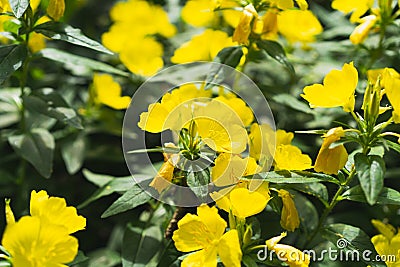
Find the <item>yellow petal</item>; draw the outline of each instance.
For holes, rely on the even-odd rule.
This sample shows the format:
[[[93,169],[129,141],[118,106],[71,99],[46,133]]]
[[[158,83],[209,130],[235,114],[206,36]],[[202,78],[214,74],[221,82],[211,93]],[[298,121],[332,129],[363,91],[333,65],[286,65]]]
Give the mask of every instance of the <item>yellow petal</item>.
[[[64,198],[54,197],[49,197],[46,191],[43,190],[38,192],[34,191],[31,192],[30,212],[33,217],[38,217],[42,222],[46,224],[50,224],[59,225],[65,227],[68,231],[68,233],[73,233],[85,229],[86,223],[86,219],[82,216],[78,215],[75,207],[69,206],[68,207]]]
[[[315,84],[310,86],[306,86],[303,90],[304,94],[300,95],[309,102],[311,108],[318,107],[328,108],[342,106],[345,112],[349,112],[354,110],[355,99],[354,94],[358,81],[358,73],[352,62],[348,64],[344,64],[342,70],[331,70],[324,79],[323,84]]]
[[[389,72],[386,72],[386,74],[384,74],[385,83],[386,87],[385,86],[385,91],[390,102],[393,108],[392,116],[395,123],[400,123],[400,79],[398,78],[393,77]]]
[[[240,44],[245,44],[248,42],[248,38],[251,32],[251,23],[254,17],[257,17],[257,13],[252,4],[249,4],[244,8],[238,24],[235,29],[232,39],[234,41],[239,43]]]
[[[172,238],[174,240],[176,248],[180,251],[185,252],[193,251],[209,247],[211,242],[215,241],[216,242],[221,238],[227,225],[225,221],[218,215],[218,210],[214,207],[211,208],[206,205],[202,205],[196,209],[198,214],[199,215],[187,214],[178,222],[178,230],[175,231]]]
[[[174,53],[173,57],[170,58],[173,63],[186,63],[196,61],[212,61],[219,51],[226,47],[232,46],[235,44],[232,40],[225,32],[216,30],[207,29],[203,33],[193,36],[191,40],[181,45]],[[213,42],[208,41],[213,39]]]
[[[323,143],[319,152],[314,166],[314,170],[318,172],[322,172],[328,174],[338,174],[338,171],[344,167],[347,161],[348,157],[348,153],[343,145],[339,145],[333,148],[329,148],[331,144],[339,140],[344,135],[344,131],[342,127],[337,127],[329,130],[327,134],[323,135],[324,139]]]
[[[391,239],[392,239],[396,232],[396,230],[392,225],[383,223],[382,221],[377,220],[373,219],[371,221],[374,227],[383,235],[390,240]]]
[[[238,188],[230,191],[230,200],[233,214],[237,217],[242,218],[246,218],[262,212],[265,208],[269,200],[265,196],[260,193],[256,191],[252,192],[245,188]]]
[[[160,193],[166,189],[171,183],[173,177],[173,173],[175,168],[173,164],[168,159],[167,161],[163,163],[160,169],[157,173],[157,174],[153,179],[149,185],[154,188]]]
[[[47,14],[55,20],[58,21],[64,14],[65,8],[65,4],[64,0],[50,0],[47,9]]]
[[[363,18],[360,25],[357,26],[351,34],[350,37],[350,41],[354,44],[359,44],[363,42],[367,37],[370,31],[377,21],[377,17],[374,15],[370,15]]]
[[[313,14],[310,10],[302,10],[288,9],[279,13],[278,20],[278,29],[281,34],[291,43],[300,42],[305,43],[314,42],[316,36],[321,33],[323,29],[317,18]]]
[[[279,197],[281,197],[283,204],[280,223],[283,228],[289,231],[293,231],[297,228],[298,228],[300,224],[300,220],[298,214],[293,198],[289,192],[283,189],[280,189],[278,193]]]
[[[14,224],[15,222],[15,218],[12,210],[10,204],[10,199],[6,199],[5,202],[6,206],[5,204],[5,209],[6,221],[7,225],[10,224]]]
[[[341,0],[334,0],[332,3],[332,8],[340,11],[346,14],[352,12],[353,12],[350,19],[351,22],[354,23],[365,13],[371,8],[374,2],[374,0],[359,0],[355,1]]]
[[[227,98],[223,96],[220,96],[213,99],[224,103],[230,107],[236,114],[241,120],[244,126],[248,126],[253,122],[254,118],[253,112],[252,112],[251,108],[249,108],[243,100],[239,98]]]
[[[214,10],[217,6],[214,1],[210,0],[189,0],[182,9],[181,14],[183,20],[190,25],[198,27],[205,26],[209,25],[214,19],[215,15]]]
[[[92,87],[95,94],[95,102],[103,104],[115,109],[126,109],[129,105],[131,98],[127,96],[121,96],[121,92],[122,90],[119,84],[113,80],[112,76],[107,74],[94,74]]]
[[[301,150],[297,147],[292,145],[280,145],[275,149],[274,162],[275,170],[303,170],[310,169],[312,162],[310,157],[306,154],[302,154]]]
[[[240,267],[241,265],[242,253],[240,246],[238,234],[239,233],[235,230],[230,230],[222,236],[221,240],[219,241],[218,248],[218,253],[224,266]]]
[[[18,267],[54,266],[63,267],[74,259],[78,251],[78,240],[74,237],[68,235],[68,231],[65,227],[41,220],[39,217],[24,216],[16,223],[7,225],[2,240],[2,244],[11,255],[13,266]]]

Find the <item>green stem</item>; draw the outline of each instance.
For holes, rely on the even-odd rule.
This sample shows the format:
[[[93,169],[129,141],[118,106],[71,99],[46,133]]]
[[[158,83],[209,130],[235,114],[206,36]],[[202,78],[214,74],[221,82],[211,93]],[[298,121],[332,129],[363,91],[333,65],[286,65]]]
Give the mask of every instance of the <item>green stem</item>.
[[[314,239],[323,226],[328,216],[331,212],[333,209],[341,199],[340,197],[344,190],[346,190],[353,179],[356,173],[356,171],[354,167],[353,168],[348,177],[344,183],[340,185],[340,186],[329,204],[325,209],[323,213],[320,218],[317,226],[308,238],[307,241],[308,244]]]

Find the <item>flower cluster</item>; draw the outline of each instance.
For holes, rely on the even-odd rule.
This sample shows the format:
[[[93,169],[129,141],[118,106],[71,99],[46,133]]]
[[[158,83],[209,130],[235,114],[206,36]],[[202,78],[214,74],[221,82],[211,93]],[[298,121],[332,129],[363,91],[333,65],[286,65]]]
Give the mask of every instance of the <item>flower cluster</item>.
[[[167,38],[171,37],[175,34],[176,30],[175,26],[171,24],[166,13],[161,6],[150,4],[149,2],[141,0],[128,0],[130,1],[117,3],[111,10],[110,14],[113,24],[107,33],[103,33],[102,38],[103,44],[111,50],[119,54],[120,61],[132,72],[140,75],[149,76],[153,75],[164,66],[163,57],[163,47],[161,43],[157,41],[156,34]]]
[[[78,251],[78,240],[74,237],[70,235],[84,229],[86,225],[86,219],[78,214],[74,207],[66,205],[65,199],[56,197],[49,197],[46,191],[42,191],[37,192],[32,190],[30,204],[30,214],[22,217],[16,222],[8,200],[6,203],[6,213],[7,225],[1,243],[10,255],[6,258],[16,267],[58,266],[65,266],[74,259]]]

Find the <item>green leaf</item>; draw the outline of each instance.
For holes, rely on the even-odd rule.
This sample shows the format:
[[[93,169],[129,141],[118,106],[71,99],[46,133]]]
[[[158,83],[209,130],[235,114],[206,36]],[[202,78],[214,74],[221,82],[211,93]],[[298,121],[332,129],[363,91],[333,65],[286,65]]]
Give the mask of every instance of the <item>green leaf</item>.
[[[286,54],[283,48],[278,42],[269,40],[258,40],[257,43],[258,47],[262,49],[270,56],[278,62],[286,67],[293,76],[295,75],[295,71],[293,66],[288,60],[286,56]]]
[[[7,45],[3,46],[0,46],[0,84],[2,83],[17,70],[21,67],[27,55],[27,50],[26,46],[22,45]]]
[[[89,259],[83,252],[79,250],[78,253],[75,258],[72,262],[67,265],[70,266],[75,266],[75,265],[83,263],[88,261]]]
[[[280,104],[282,104],[291,108],[298,111],[309,114],[314,114],[314,111],[305,103],[301,101],[295,97],[289,94],[277,94],[279,95],[275,95],[272,97],[274,101]]]
[[[308,194],[316,197],[322,201],[323,203],[327,203],[328,199],[328,192],[326,186],[320,183],[308,183],[304,184],[296,184],[290,185],[290,187],[289,188]]]
[[[30,162],[43,177],[49,178],[52,172],[53,162],[53,152],[55,147],[55,143],[52,134],[48,132],[48,130],[41,128],[36,128],[27,133],[21,135],[9,136],[8,141],[18,155]]]
[[[383,184],[385,169],[385,163],[381,157],[374,155],[369,155],[367,156],[361,153],[357,153],[354,157],[355,167],[360,184],[364,192],[367,202],[371,205],[375,204],[380,193],[383,188]]]
[[[384,144],[389,148],[399,153],[400,153],[400,144],[393,142],[389,140],[384,140]]]
[[[100,188],[95,191],[90,197],[78,206],[79,209],[86,207],[87,205],[100,198],[111,194],[115,192],[122,194],[135,185],[135,181],[131,176],[123,177],[114,177],[106,175],[98,174],[93,173],[84,168],[83,173],[87,180],[88,180],[100,187]]]
[[[101,217],[104,218],[130,210],[135,208],[138,206],[143,204],[147,202],[151,199],[151,196],[138,185],[134,185],[119,198],[103,213]]]
[[[210,181],[210,174],[208,169],[204,169],[204,170],[197,172],[188,172],[186,178],[187,176],[187,183],[190,188],[195,194],[199,199],[202,202],[206,203],[209,195],[208,185]]]
[[[238,65],[243,55],[243,51],[241,46],[234,46],[230,47],[227,47],[221,50],[217,55],[214,60],[214,62],[224,64],[234,68]],[[206,89],[211,87],[222,82],[225,78],[225,71],[227,70],[226,66],[218,64],[213,64],[209,73],[206,78]]]
[[[90,261],[89,259],[88,267],[100,267],[98,266],[105,267],[111,267],[118,266],[121,262],[120,252],[119,254],[118,252],[108,249],[100,249],[95,251],[88,254]]]
[[[384,187],[379,194],[376,200],[376,204],[389,205],[400,205],[400,192],[397,191],[391,188]],[[359,202],[367,203],[367,201],[365,197],[365,195],[361,187],[362,186],[357,185],[357,186],[351,188],[344,192],[342,196],[342,199],[354,201]]]
[[[306,183],[325,182],[329,182],[339,184],[339,183],[334,177],[327,175],[323,174],[319,174],[307,172],[300,172],[278,171],[273,171],[271,172],[267,172],[255,174],[254,176],[250,177],[250,179],[261,179],[272,183],[281,184],[301,184]],[[247,178],[242,178],[245,179]]]
[[[250,256],[248,255],[244,255],[242,259],[242,263],[247,267],[258,267],[258,265],[256,261]]]
[[[50,21],[42,24],[37,25],[34,29],[35,32],[40,33],[52,39],[65,41],[73,44],[89,48],[98,51],[103,52],[109,54],[114,54],[98,42],[91,39],[86,36],[82,33],[80,29],[74,28],[72,26],[59,22]]]
[[[161,241],[162,237],[161,228],[157,225],[146,225],[143,223],[139,223],[139,225],[128,224],[124,234],[122,245],[122,267],[142,267],[151,266],[147,264],[152,260],[152,258],[156,257],[162,244]]]
[[[95,60],[79,56],[62,51],[57,49],[51,48],[45,48],[36,54],[42,57],[56,62],[78,66],[85,67],[93,71],[99,71],[118,75],[126,77],[130,77],[130,74],[121,70],[120,70],[109,65]]]
[[[43,88],[43,89],[35,91],[29,95],[23,97],[24,103],[27,108],[28,109],[58,120],[78,129],[83,129],[80,118],[77,114],[74,109],[71,108],[59,93],[54,90],[50,88]]]
[[[85,157],[86,145],[87,141],[84,134],[79,134],[70,139],[63,143],[61,147],[61,154],[66,166],[68,173],[72,175],[78,172],[81,168],[83,164]]]
[[[360,260],[373,267],[380,267],[386,266],[384,262],[380,262],[374,261],[377,255],[374,247],[370,240],[369,236],[359,228],[350,225],[342,224],[331,224],[323,230],[323,237],[334,244],[346,254],[344,255],[353,255],[358,252]],[[364,251],[368,251],[371,253],[366,255],[370,260],[363,256]]]
[[[28,7],[29,5],[29,0],[9,0],[9,3],[14,14],[17,18],[23,17],[22,16]]]

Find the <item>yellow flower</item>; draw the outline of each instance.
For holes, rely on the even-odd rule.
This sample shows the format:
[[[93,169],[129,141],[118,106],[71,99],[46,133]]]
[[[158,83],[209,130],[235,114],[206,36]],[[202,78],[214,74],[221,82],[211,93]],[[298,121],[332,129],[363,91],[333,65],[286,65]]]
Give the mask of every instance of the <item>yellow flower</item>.
[[[383,68],[379,69],[371,69],[367,71],[367,73],[368,81],[372,83],[373,84],[375,84],[379,77],[381,87],[384,88],[386,87],[386,79],[389,80],[393,78],[400,78],[400,75],[395,69],[391,68]],[[389,72],[387,73],[385,75],[385,72]]]
[[[349,20],[353,23],[357,22],[359,18],[369,10],[372,6],[374,2],[374,0],[356,0],[352,1],[346,0],[334,0],[331,5],[333,9],[339,10],[340,11],[346,14],[352,12],[352,14]]]
[[[218,210],[214,207],[211,208],[206,205],[201,205],[197,210],[197,215],[187,214],[178,222],[178,230],[175,231],[172,238],[178,251],[189,252],[196,251],[185,258],[180,265],[184,267],[195,266],[217,267],[217,255],[225,266],[236,267],[240,267],[241,263],[242,253],[240,247],[238,234],[236,230],[231,230],[225,233],[226,223],[218,214]]]
[[[323,29],[317,18],[313,14],[310,10],[301,10],[289,9],[283,11],[279,13],[278,18],[278,29],[281,34],[291,43],[300,42],[304,44],[307,43],[314,42],[315,36],[321,33]]]
[[[64,0],[50,0],[47,9],[47,14],[52,18],[57,21],[64,15],[65,8],[65,4]]]
[[[95,102],[103,104],[108,106],[114,109],[126,109],[129,105],[131,98],[128,96],[121,96],[121,92],[122,90],[119,84],[113,80],[112,76],[107,74],[94,74],[92,88],[95,95],[94,98]]]
[[[274,161],[275,170],[304,170],[312,168],[312,163],[311,158],[307,155],[302,153],[302,151],[297,147],[293,145],[287,144],[289,145],[278,145],[275,150]]]
[[[244,126],[248,126],[252,123],[254,119],[254,115],[251,109],[246,104],[242,99],[235,97],[237,96],[226,98],[228,97],[223,96],[219,96],[213,99],[221,102],[229,106],[237,115],[241,120]]]
[[[218,186],[234,185],[238,182],[241,177],[245,176],[252,175],[258,172],[259,168],[254,158],[250,157],[242,158],[238,155],[226,153],[221,153],[215,160],[215,165],[212,169],[211,177],[213,182]]]
[[[239,20],[241,13],[242,12],[232,9],[239,6],[235,1],[231,0],[189,0],[182,9],[181,14],[183,20],[187,23],[191,25],[196,27],[209,26],[215,23],[217,23],[221,12],[224,19],[230,26],[235,27]],[[218,8],[223,9],[222,11],[214,11]]]
[[[373,219],[371,222],[376,229],[389,240],[393,238],[395,236],[396,232],[396,228],[394,227],[390,224],[386,224],[381,221]]]
[[[171,37],[176,33],[176,29],[174,25],[170,23],[168,16],[161,6],[151,4],[146,1],[138,0],[130,0],[126,2],[119,2],[111,9],[110,16],[114,23],[108,31],[102,35],[102,42],[106,47],[115,52],[119,53],[121,62],[131,71],[137,74],[145,76],[150,76],[154,74],[163,67],[163,46],[153,38],[153,35],[159,34],[166,37]]]
[[[67,207],[65,199],[56,197],[49,197],[46,191],[39,191],[41,192],[31,191],[30,212],[32,216],[24,216],[16,223],[8,201],[6,201],[6,213],[7,225],[2,240],[2,245],[11,255],[10,259],[14,267],[33,267],[44,266],[48,267],[52,266],[67,267],[66,263],[71,262],[75,257],[78,251],[78,239],[69,235],[86,227],[86,220],[83,216],[78,216],[75,208],[70,206]]]
[[[141,129],[153,133],[157,133],[169,129],[178,131],[193,117],[192,108],[195,104],[195,101],[200,101],[205,100],[211,97],[212,91],[210,90],[205,90],[203,84],[199,89],[195,84],[192,83],[183,85],[178,88],[171,91],[171,93],[166,93],[162,98],[160,103],[154,103],[149,106],[147,112],[141,113],[138,125]]]
[[[276,7],[283,10],[289,9],[293,9],[294,7],[294,1],[292,0],[268,0],[265,2],[269,2],[270,6],[272,7]],[[308,7],[308,3],[305,1],[307,0],[296,0],[297,5],[298,5],[301,10],[306,10]]]
[[[373,26],[375,25],[377,21],[377,17],[374,15],[370,15],[361,19],[361,24],[356,27],[350,36],[350,41],[354,44],[359,44],[361,43],[365,40]]]
[[[52,266],[67,267],[67,263],[71,262],[75,257],[78,251],[78,240],[74,237],[70,236],[67,228],[70,221],[65,221],[65,226],[54,224],[50,221],[44,221],[41,217],[35,216],[24,216],[16,223],[7,225],[2,240],[2,244],[6,250],[10,253],[12,262],[14,267],[33,267],[44,266],[48,267]],[[55,212],[54,208],[49,212]]]
[[[38,192],[34,191],[31,192],[30,212],[32,217],[38,217],[42,223],[46,225],[51,224],[64,227],[67,231],[68,234],[76,232],[85,229],[86,224],[86,220],[83,216],[77,215],[77,211],[75,207],[69,206],[67,208],[66,202],[64,198],[54,197],[49,197],[46,191],[43,190]]]
[[[273,250],[278,257],[289,265],[289,267],[305,267],[309,266],[310,262],[310,256],[291,246],[283,244],[279,244],[280,240],[285,237],[286,237],[286,233],[283,233],[279,236],[277,236],[270,239],[266,241],[266,244],[269,250]]]
[[[176,155],[165,153],[163,153],[164,158],[164,162],[161,167],[157,174],[149,185],[154,188],[161,194],[161,192],[165,190],[171,183],[173,177],[173,173],[176,165],[179,159],[179,155],[174,154]],[[169,145],[168,143],[166,147],[175,147],[173,144]]]
[[[283,189],[280,189],[278,193],[279,197],[282,199],[283,205],[280,223],[283,228],[287,230],[292,232],[297,228],[298,228],[300,224],[300,220],[298,214],[292,195],[287,191]]]
[[[310,86],[306,86],[303,90],[304,94],[300,95],[308,101],[311,108],[319,107],[328,108],[342,106],[345,112],[350,112],[354,110],[355,100],[354,94],[358,81],[358,73],[352,62],[348,63],[345,63],[342,70],[333,70],[328,73],[324,79],[323,84],[315,84]]]
[[[203,142],[215,151],[220,152],[224,152],[236,154],[239,154],[245,150],[247,145],[247,132],[239,116],[231,107],[220,101],[216,100],[212,100],[212,101],[198,108],[195,112],[193,118],[196,124],[198,133],[201,137]]]
[[[261,124],[253,123],[250,128],[249,139],[249,152],[250,156],[261,162],[268,159],[273,157],[275,148],[276,138],[276,134],[271,127],[267,124]]]
[[[278,38],[278,16],[277,12],[276,12],[269,10],[262,16],[263,21],[262,38],[267,39],[272,39],[274,40]]]
[[[348,153],[343,145],[339,145],[333,148],[330,148],[331,144],[339,140],[344,136],[344,131],[342,127],[338,127],[331,129],[323,136],[324,140],[321,147],[319,152],[315,163],[314,170],[318,172],[322,172],[328,174],[338,174],[338,171],[344,167],[347,161],[348,157]]]
[[[46,38],[41,34],[40,34],[33,32],[29,35],[29,39],[28,46],[31,52],[34,53],[38,52],[46,47],[46,41],[45,43]]]
[[[238,24],[235,29],[232,39],[235,42],[237,42],[241,44],[245,44],[248,42],[248,38],[252,30],[251,28],[251,24],[253,20],[253,19],[257,19],[258,15],[257,12],[252,4],[249,4],[244,8]]]
[[[174,53],[173,57],[170,58],[173,63],[186,63],[194,61],[212,61],[219,51],[226,47],[232,46],[235,44],[232,40],[225,32],[216,30],[207,29],[202,33],[193,37],[190,41],[186,42],[179,47]],[[211,43],[210,40],[214,40]]]
[[[387,70],[386,70],[383,75],[383,79],[385,82],[385,91],[388,98],[391,104],[393,109],[392,116],[395,123],[400,123],[400,78],[393,71]]]
[[[242,219],[258,214],[264,210],[270,198],[269,194],[263,194],[258,191],[250,191],[250,189],[237,187],[228,193],[224,195],[218,192],[214,192],[210,195],[216,202],[219,208],[224,210],[229,213],[230,211],[235,216]]]

